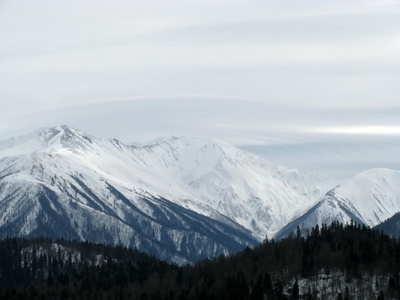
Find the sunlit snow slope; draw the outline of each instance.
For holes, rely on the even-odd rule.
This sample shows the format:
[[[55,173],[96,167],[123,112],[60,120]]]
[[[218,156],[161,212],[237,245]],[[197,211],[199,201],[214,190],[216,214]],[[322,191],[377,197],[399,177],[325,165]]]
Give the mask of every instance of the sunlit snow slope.
[[[161,170],[173,189],[164,187],[152,193],[159,193],[165,197],[173,198],[176,203],[205,215],[213,217],[210,213],[214,210],[232,219],[251,231],[260,240],[264,239],[266,235],[270,236],[282,227],[306,205],[313,203],[326,192],[328,186],[332,185],[332,181],[328,178],[317,173],[297,170],[274,165],[257,156],[242,151],[230,145],[218,141],[174,137],[167,139],[159,140],[144,146],[132,149],[135,158],[144,163],[147,169]],[[214,209],[205,211],[204,207]],[[146,185],[145,189],[149,191],[150,187]]]

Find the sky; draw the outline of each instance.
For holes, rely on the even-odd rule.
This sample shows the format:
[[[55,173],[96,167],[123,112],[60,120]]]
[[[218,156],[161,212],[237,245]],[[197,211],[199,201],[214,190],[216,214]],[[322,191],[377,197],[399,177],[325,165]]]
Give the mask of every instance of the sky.
[[[66,124],[100,137],[115,137],[127,143],[143,142],[165,135],[191,136],[219,139],[265,157],[270,161],[291,167],[317,169],[344,179],[372,167],[400,168],[400,1],[389,0],[263,1],[250,0],[210,1],[107,0],[103,1],[52,0],[21,1],[1,0],[0,5],[0,140],[27,133],[42,127]]]

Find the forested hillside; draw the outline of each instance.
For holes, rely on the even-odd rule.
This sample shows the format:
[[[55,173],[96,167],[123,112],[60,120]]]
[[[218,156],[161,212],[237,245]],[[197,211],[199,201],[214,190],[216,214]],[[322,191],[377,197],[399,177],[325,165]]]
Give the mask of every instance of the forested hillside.
[[[399,238],[400,236],[400,214],[399,212],[395,214],[390,218],[381,223],[374,227],[374,229],[381,231],[393,238]]]
[[[399,289],[400,243],[396,240],[366,227],[353,224],[345,225],[334,223],[329,226],[315,227],[304,237],[295,234],[279,241],[265,241],[254,249],[247,248],[238,254],[201,261],[194,265],[181,267],[158,260],[136,250],[90,243],[40,238],[31,240],[11,238],[0,241],[0,295],[2,299],[158,299],[164,300],[183,299],[353,299],[397,299],[400,295]]]

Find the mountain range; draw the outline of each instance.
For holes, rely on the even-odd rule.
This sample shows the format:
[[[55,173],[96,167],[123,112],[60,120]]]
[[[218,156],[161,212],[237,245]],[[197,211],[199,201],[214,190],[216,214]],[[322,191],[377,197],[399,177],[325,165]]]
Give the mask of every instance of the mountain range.
[[[181,264],[194,262],[199,259],[237,251],[247,246],[253,246],[266,238],[279,238],[288,234],[299,226],[304,230],[308,227],[336,220],[346,222],[351,219],[369,226],[374,226],[400,211],[400,173],[394,170],[382,169],[369,170],[336,187],[335,179],[312,171],[293,169],[273,164],[262,158],[217,140],[171,136],[147,143],[127,145],[115,139],[102,139],[84,133],[76,129],[64,125],[38,130],[29,134],[0,142],[0,237],[11,236],[47,236],[126,245],[146,251],[161,258]]]

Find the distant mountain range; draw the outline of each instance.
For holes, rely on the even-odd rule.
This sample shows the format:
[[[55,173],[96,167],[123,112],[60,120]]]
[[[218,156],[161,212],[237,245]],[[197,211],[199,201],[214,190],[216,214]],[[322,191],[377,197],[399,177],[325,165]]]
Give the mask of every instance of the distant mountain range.
[[[370,170],[355,177],[341,186],[332,189],[336,184],[334,179],[319,173],[282,167],[222,142],[213,140],[177,137],[164,138],[142,145],[127,145],[115,139],[102,139],[91,136],[69,126],[57,126],[36,131],[27,135],[0,142],[0,237],[11,236],[37,236],[41,235],[132,246],[153,254],[158,257],[182,264],[195,261],[201,258],[237,251],[247,246],[254,246],[265,238],[279,238],[300,226],[303,230],[316,224],[337,220],[345,222],[351,219],[369,226],[374,226],[400,211],[400,174],[396,171],[384,169]]]

